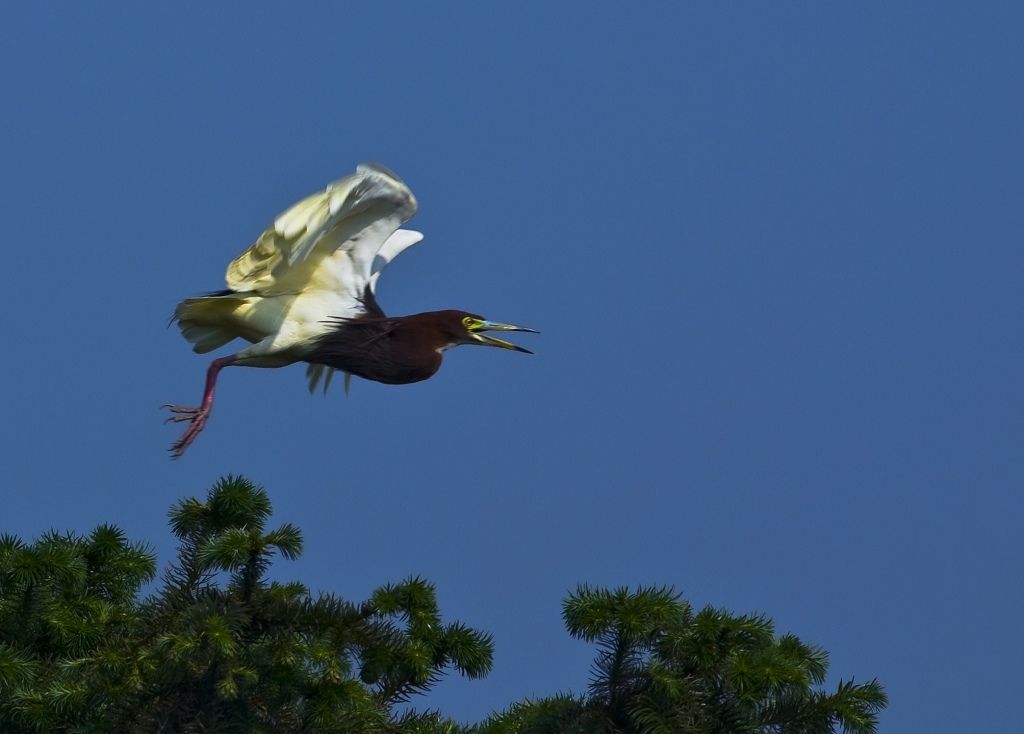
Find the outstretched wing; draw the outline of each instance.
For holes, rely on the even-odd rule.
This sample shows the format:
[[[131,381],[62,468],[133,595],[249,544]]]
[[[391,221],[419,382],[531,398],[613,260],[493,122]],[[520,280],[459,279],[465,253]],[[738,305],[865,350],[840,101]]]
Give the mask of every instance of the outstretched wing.
[[[254,292],[264,296],[299,292],[310,289],[325,290],[354,299],[362,297],[367,286],[371,287],[382,268],[399,252],[423,237],[417,233],[395,231],[416,212],[416,198],[399,178],[383,167],[373,164],[362,164],[355,174],[334,182],[323,191],[300,201],[281,214],[253,245],[228,266],[226,277],[228,287],[233,291]]]
[[[423,239],[423,234],[409,229],[399,229],[391,235],[378,251],[370,268],[370,278],[368,283],[371,299],[364,299],[364,306],[368,300],[374,304],[378,302],[372,297],[376,294],[377,286],[377,281],[385,267],[405,249],[411,247]],[[306,379],[309,384],[309,393],[314,392],[319,381],[324,380],[324,395],[334,376],[335,369],[323,364],[309,364],[306,369]],[[352,381],[352,376],[345,372],[345,394],[348,395],[348,388]]]
[[[423,235],[417,231],[399,229],[386,240],[377,253],[372,263],[368,283],[369,292],[371,296],[375,295],[375,286],[383,269],[399,254],[406,249],[422,240]],[[323,392],[326,394],[336,368],[315,364],[308,364],[306,372],[306,376],[310,393],[314,392],[322,378],[323,382]],[[351,382],[351,373],[344,372],[345,393],[348,394]],[[371,299],[374,304],[376,299]]]

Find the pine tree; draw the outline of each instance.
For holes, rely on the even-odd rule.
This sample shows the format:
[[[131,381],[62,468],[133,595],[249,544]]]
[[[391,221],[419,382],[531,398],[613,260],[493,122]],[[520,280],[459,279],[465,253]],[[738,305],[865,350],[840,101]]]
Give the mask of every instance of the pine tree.
[[[563,694],[517,704],[477,725],[458,724],[435,711],[420,711],[410,706],[451,670],[472,679],[488,674],[494,648],[489,635],[457,622],[442,621],[433,585],[418,577],[378,588],[367,601],[355,603],[327,593],[313,593],[301,583],[270,582],[266,575],[274,558],[296,559],[304,549],[301,531],[288,523],[270,528],[271,504],[265,491],[242,477],[227,476],[210,489],[204,501],[192,497],[173,505],[168,516],[179,549],[153,595],[140,599],[140,589],[155,578],[155,557],[149,546],[129,542],[119,529],[104,524],[87,536],[49,532],[30,544],[11,536],[0,536],[0,731],[21,734],[53,733],[244,732],[248,734],[701,734],[830,734],[840,728],[851,734],[872,734],[887,697],[878,682],[841,682],[833,693],[824,692],[828,654],[792,635],[776,636],[771,620],[761,615],[738,615],[709,607],[697,612],[671,588],[599,589],[582,586],[564,601],[563,618],[571,635],[597,646],[590,687],[581,695]]]
[[[851,734],[874,734],[878,711],[888,703],[884,692],[875,679],[861,685],[842,681],[831,695],[820,690],[827,674],[828,656],[823,649],[807,645],[792,635],[775,636],[772,622],[764,616],[737,616],[710,606],[694,614],[689,604],[670,588],[597,589],[581,586],[563,604],[563,618],[572,636],[598,645],[589,689],[584,696],[561,695],[517,704],[479,726],[482,734],[574,733],[592,734],[829,734],[838,726]]]
[[[456,726],[434,713],[394,713],[393,706],[431,688],[450,667],[471,678],[487,674],[492,663],[491,637],[459,623],[442,623],[433,586],[417,577],[381,588],[367,601],[357,605],[329,594],[313,595],[303,584],[268,582],[265,576],[273,557],[297,558],[302,550],[301,532],[289,523],[268,531],[271,506],[265,491],[243,478],[229,476],[213,486],[204,503],[192,497],[171,508],[170,524],[181,545],[158,593],[140,603],[135,599],[141,585],[153,578],[154,560],[149,550],[127,544],[118,530],[102,526],[87,539],[49,534],[29,547],[12,537],[0,540],[0,728],[6,732],[357,732],[450,731]]]

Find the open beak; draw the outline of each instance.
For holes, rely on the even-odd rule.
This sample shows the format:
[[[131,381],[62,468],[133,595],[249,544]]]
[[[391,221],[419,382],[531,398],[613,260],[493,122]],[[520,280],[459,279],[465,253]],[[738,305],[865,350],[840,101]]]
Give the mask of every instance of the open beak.
[[[500,339],[479,333],[483,331],[515,331],[533,333],[539,333],[538,331],[529,328],[508,324],[499,323],[485,320],[481,320],[470,328],[472,339],[476,343],[488,346],[498,347],[530,354],[534,354],[531,351]]]

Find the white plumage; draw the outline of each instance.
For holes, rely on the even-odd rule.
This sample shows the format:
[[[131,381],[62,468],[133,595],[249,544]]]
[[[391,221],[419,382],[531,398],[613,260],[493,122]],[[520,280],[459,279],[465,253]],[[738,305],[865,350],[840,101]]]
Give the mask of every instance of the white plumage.
[[[299,361],[306,346],[337,325],[328,318],[353,318],[368,312],[364,299],[368,287],[372,296],[381,271],[397,255],[423,238],[422,233],[399,229],[416,211],[416,201],[411,191],[394,174],[377,165],[362,164],[354,175],[335,181],[324,190],[297,203],[277,217],[253,245],[228,265],[226,277],[228,292],[188,299],[178,305],[175,315],[182,332],[197,353],[207,353],[239,337],[253,343],[235,354],[234,364],[259,367],[279,367]]]

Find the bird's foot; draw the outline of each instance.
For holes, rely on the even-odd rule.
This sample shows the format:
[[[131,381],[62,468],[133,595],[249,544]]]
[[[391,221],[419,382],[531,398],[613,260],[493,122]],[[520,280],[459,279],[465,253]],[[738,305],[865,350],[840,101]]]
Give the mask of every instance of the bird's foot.
[[[174,414],[167,418],[164,422],[190,422],[184,434],[169,448],[173,459],[180,458],[203,429],[208,419],[210,412],[210,407],[190,408],[169,404],[161,406],[167,408]]]

